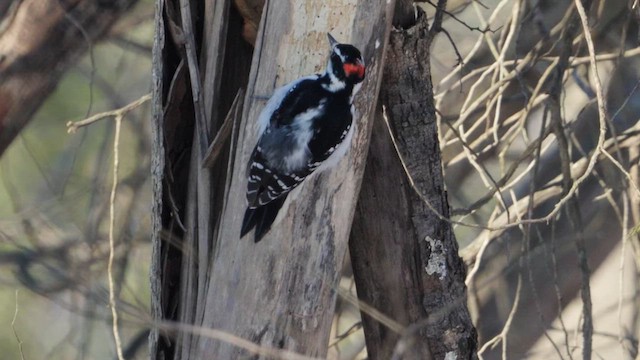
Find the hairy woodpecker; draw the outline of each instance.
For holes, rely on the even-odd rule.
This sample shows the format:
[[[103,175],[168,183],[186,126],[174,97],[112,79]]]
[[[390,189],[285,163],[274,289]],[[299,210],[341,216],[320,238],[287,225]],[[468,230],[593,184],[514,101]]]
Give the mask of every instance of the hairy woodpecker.
[[[277,89],[267,103],[259,117],[259,138],[249,161],[247,170],[248,178],[247,193],[248,207],[245,213],[240,236],[242,237],[255,227],[255,242],[259,241],[270,228],[290,191],[297,187],[304,179],[318,169],[323,170],[336,164],[346,152],[350,144],[354,129],[352,125],[353,113],[352,98],[360,87],[365,75],[365,67],[360,51],[352,45],[339,43],[328,33],[331,53],[324,73],[303,77]]]

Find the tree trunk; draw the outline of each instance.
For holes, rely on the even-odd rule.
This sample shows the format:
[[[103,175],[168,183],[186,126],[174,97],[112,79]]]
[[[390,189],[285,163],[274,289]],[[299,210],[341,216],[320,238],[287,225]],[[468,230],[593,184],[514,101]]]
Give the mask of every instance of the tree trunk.
[[[152,273],[154,319],[174,319],[198,327],[218,329],[269,348],[281,348],[313,356],[323,356],[326,352],[338,281],[364,165],[370,131],[383,65],[383,56],[394,3],[380,0],[334,0],[311,6],[282,2],[269,2],[264,10],[250,74],[242,119],[234,127],[228,165],[223,155],[216,163],[222,171],[202,169],[204,151],[213,134],[226,110],[209,112],[207,101],[211,95],[214,102],[229,103],[236,91],[219,91],[219,95],[207,93],[206,88],[228,71],[227,63],[223,67],[209,65],[208,56],[219,56],[232,36],[223,16],[229,2],[213,2],[204,24],[217,24],[206,29],[199,62],[193,60],[200,28],[194,15],[199,6],[182,1],[180,7],[169,1],[158,1],[154,65],[155,101],[154,196],[154,262]],[[367,77],[356,99],[357,129],[349,156],[330,172],[312,177],[290,195],[272,229],[257,245],[249,238],[239,239],[240,223],[245,210],[246,162],[255,143],[256,119],[264,104],[263,98],[271,95],[277,86],[324,68],[329,50],[325,34],[330,31],[341,41],[352,43],[361,49],[367,66]],[[159,332],[153,332],[151,339],[152,357],[233,359],[247,355],[248,346],[232,345],[214,338],[182,332],[176,341],[159,341]],[[213,47],[208,38],[210,33],[223,40]],[[263,350],[252,348],[250,352],[264,354]],[[218,188],[224,189],[224,195],[215,195]],[[173,241],[160,241],[163,236]]]
[[[374,127],[368,159],[350,241],[350,252],[359,298],[408,328],[401,334],[396,334],[364,311],[363,317],[368,353],[371,359],[391,359],[393,354],[406,359],[472,359],[476,357],[476,333],[466,306],[465,271],[464,265],[458,255],[458,246],[449,222],[435,214],[433,209],[448,219],[449,209],[443,181],[429,62],[431,41],[435,32],[429,32],[426,15],[421,11],[416,24],[408,30],[393,30],[390,37],[380,99],[385,114],[379,112]],[[403,166],[402,160],[415,185],[413,189]],[[416,192],[420,192],[431,204],[433,211]],[[398,146],[396,153],[390,131]]]
[[[7,0],[0,4],[0,157],[14,139],[27,124],[43,102],[54,89],[64,72],[82,56],[88,48],[106,32],[137,0],[98,1],[82,0]]]

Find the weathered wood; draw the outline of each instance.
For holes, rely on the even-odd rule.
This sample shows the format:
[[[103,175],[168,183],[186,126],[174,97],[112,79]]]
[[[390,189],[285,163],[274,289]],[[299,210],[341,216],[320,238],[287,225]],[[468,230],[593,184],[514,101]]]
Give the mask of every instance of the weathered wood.
[[[390,128],[386,125],[380,112],[374,127],[368,159],[350,241],[350,252],[359,298],[408,328],[404,334],[395,334],[364,312],[363,317],[368,353],[371,359],[390,359],[394,353],[404,359],[472,359],[476,357],[476,335],[466,304],[464,265],[458,255],[458,246],[450,224],[433,213],[412,187],[391,138],[390,129],[397,142],[398,150],[417,188],[440,214],[447,216],[449,211],[442,173],[429,61],[431,40],[426,17],[421,11],[416,25],[406,30],[393,30],[390,37],[380,97]]]
[[[151,216],[151,250],[152,250],[149,274],[150,282],[150,311],[152,319],[159,320],[164,319],[164,313],[162,305],[162,251],[162,232],[163,180],[165,165],[164,133],[162,125],[164,84],[162,75],[164,71],[162,54],[165,43],[165,33],[162,21],[163,8],[164,2],[158,0],[155,5],[155,20],[152,73],[153,94],[152,103],[152,122],[151,126],[152,137],[151,172],[152,193]],[[159,340],[160,334],[158,328],[152,327],[148,337],[149,359],[157,359],[159,351]]]
[[[64,72],[82,56],[92,43],[96,41],[109,30],[116,20],[130,8],[138,0],[121,0],[106,2],[86,0],[13,0],[0,4],[0,75],[0,156],[3,153],[54,89]]]
[[[206,147],[220,125],[219,114],[228,110],[236,90],[245,85],[248,71],[222,71],[230,48],[233,55],[238,55],[238,46],[232,43],[241,35],[228,36],[227,27],[240,22],[239,17],[230,15],[230,1],[213,1],[189,2],[188,1],[158,1],[156,17],[156,40],[154,56],[154,89],[158,103],[154,115],[156,132],[153,159],[160,164],[164,163],[161,169],[154,167],[154,190],[154,229],[153,233],[154,255],[152,267],[152,283],[157,290],[152,294],[153,319],[179,321],[183,323],[194,323],[196,318],[202,318],[204,302],[197,302],[207,290],[203,281],[206,277],[216,216],[221,206],[214,199],[223,197],[225,176],[224,149],[220,153],[221,159],[212,167],[202,167],[203,155]],[[158,341],[158,334],[152,333],[151,358],[189,357],[192,333],[179,332],[177,337],[167,334]],[[230,68],[242,70],[245,54],[239,54]],[[219,91],[224,78],[227,82],[224,93]],[[204,19],[197,16],[205,8],[206,15]],[[228,46],[228,38],[233,45]]]
[[[185,62],[175,55],[179,51],[165,22],[167,9],[165,1],[157,1],[156,6],[152,74],[153,83],[152,160],[152,231],[151,235],[152,255],[150,270],[151,296],[151,317],[157,321],[178,320],[178,312],[180,281],[183,253],[181,239],[185,230],[183,223],[186,182],[190,145],[193,129],[193,112],[188,93],[188,77]],[[158,328],[152,327],[149,338],[150,359],[170,359],[174,357],[175,341],[169,334],[159,332]]]
[[[383,51],[393,9],[393,1],[371,0],[336,0],[316,4],[290,2],[269,2],[265,10],[256,48],[233,165],[230,187],[212,244],[211,259],[198,262],[198,268],[207,270],[191,280],[199,282],[198,288],[207,290],[204,296],[198,291],[190,295],[189,305],[204,309],[204,314],[187,319],[195,325],[223,330],[264,346],[288,349],[312,356],[323,356],[326,352],[340,269],[346,248],[350,225],[363,169],[371,123],[369,119],[373,111],[381,76]],[[248,238],[239,240],[240,224],[245,209],[246,162],[255,143],[256,119],[264,104],[262,98],[271,94],[276,86],[324,68],[329,50],[325,40],[328,31],[344,42],[350,42],[361,48],[367,67],[367,78],[356,100],[358,128],[350,154],[333,172],[311,178],[290,196],[273,228],[258,245]],[[247,353],[231,345],[203,337],[193,337],[179,345],[182,357],[228,359],[239,358]]]
[[[152,287],[152,315],[155,320],[174,321],[186,324],[200,323],[203,316],[208,273],[213,249],[212,244],[223,199],[227,190],[229,143],[224,141],[216,162],[211,166],[203,166],[204,152],[209,140],[224,129],[218,130],[223,122],[220,115],[228,113],[238,89],[246,88],[251,60],[252,48],[241,40],[242,18],[228,1],[205,0],[201,1],[158,0],[156,12],[156,41],[154,45],[154,88],[156,105],[154,109],[154,200],[153,259],[151,275]],[[160,334],[155,330],[151,335],[151,357],[159,359],[180,358],[199,358],[192,356],[195,335],[188,331],[176,331]],[[232,140],[238,128],[233,123]]]

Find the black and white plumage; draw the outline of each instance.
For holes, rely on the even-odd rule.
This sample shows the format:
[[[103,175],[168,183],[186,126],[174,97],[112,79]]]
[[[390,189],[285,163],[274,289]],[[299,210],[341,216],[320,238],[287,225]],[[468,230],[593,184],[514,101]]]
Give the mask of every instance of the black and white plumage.
[[[250,159],[247,170],[248,178],[247,194],[248,206],[244,216],[241,233],[241,238],[255,227],[255,242],[259,241],[270,228],[290,191],[297,187],[305,178],[317,170],[323,170],[336,164],[349,147],[354,130],[352,96],[358,91],[365,74],[365,68],[360,51],[352,45],[339,43],[328,33],[331,52],[325,72],[298,79],[276,90],[266,105],[258,119],[260,125],[259,138]]]

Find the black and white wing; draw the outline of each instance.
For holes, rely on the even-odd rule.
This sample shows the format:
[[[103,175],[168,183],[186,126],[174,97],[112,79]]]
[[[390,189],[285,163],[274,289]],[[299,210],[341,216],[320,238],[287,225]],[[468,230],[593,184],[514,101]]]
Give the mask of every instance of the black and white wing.
[[[248,207],[245,213],[241,234],[241,238],[253,228],[256,228],[255,238],[256,242],[268,231],[289,192],[300,184],[313,170],[308,167],[310,156],[308,145],[314,134],[313,123],[315,118],[321,115],[324,104],[321,97],[322,93],[318,91],[317,75],[303,78],[277,90],[265,107],[259,118],[260,125],[258,142],[253,151],[247,170],[248,181],[247,192]]]
[[[289,192],[295,188],[329,158],[334,154],[343,153],[353,132],[350,97],[334,93],[323,85],[318,76],[314,76],[301,79],[276,92],[260,115],[260,137],[253,152],[247,169],[248,181],[247,196],[248,204],[243,223],[241,238],[255,226],[256,243],[268,231]]]

